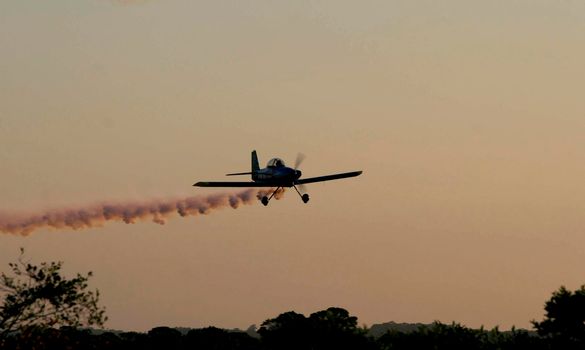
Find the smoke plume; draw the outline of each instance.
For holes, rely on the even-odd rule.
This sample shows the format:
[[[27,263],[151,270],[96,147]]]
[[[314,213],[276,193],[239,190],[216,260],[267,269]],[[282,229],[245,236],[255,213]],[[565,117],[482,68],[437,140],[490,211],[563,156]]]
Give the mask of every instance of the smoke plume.
[[[75,208],[47,210],[43,212],[34,214],[13,214],[0,212],[0,232],[9,234],[28,235],[36,230],[45,228],[54,229],[69,229],[78,230],[103,226],[107,221],[121,221],[127,224],[132,224],[138,221],[150,220],[155,223],[162,225],[170,218],[177,215],[184,217],[210,213],[218,209],[229,207],[236,209],[242,205],[254,204],[256,200],[272,193],[273,189],[249,189],[238,193],[225,193],[202,196],[196,196],[176,199],[156,200],[141,202],[117,203],[105,203],[83,206]],[[282,188],[275,194],[274,199],[281,199],[284,193]]]

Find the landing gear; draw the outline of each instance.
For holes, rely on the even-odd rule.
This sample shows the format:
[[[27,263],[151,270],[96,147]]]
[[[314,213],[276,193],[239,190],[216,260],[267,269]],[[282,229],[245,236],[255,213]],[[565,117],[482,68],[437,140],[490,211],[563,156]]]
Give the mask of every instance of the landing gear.
[[[301,195],[300,191],[298,190],[296,186],[293,185],[294,188],[301,198],[304,203],[307,203],[309,200],[309,195],[306,193]]]
[[[269,197],[265,196],[264,195],[261,199],[261,203],[265,206],[267,206],[274,195],[279,191],[281,187],[278,187]],[[308,202],[310,198],[308,194],[307,193],[303,194],[300,193],[300,192],[294,184],[293,186],[294,188],[299,195],[301,199],[304,203],[307,203]]]
[[[272,193],[270,197],[265,197],[267,196],[262,197],[261,202],[264,206],[267,206],[271,198],[279,191],[280,187],[277,187],[275,191]]]

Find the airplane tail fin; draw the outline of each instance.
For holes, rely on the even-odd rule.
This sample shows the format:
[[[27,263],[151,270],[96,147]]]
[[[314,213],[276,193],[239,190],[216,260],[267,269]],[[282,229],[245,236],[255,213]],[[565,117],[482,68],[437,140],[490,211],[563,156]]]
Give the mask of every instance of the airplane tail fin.
[[[257,172],[260,168],[258,159],[257,154],[255,150],[253,150],[251,154],[251,172],[253,173]]]
[[[260,169],[257,155],[255,150],[253,150],[251,156],[251,171],[249,172],[243,172],[226,174],[226,176],[248,175],[252,175],[252,177],[253,181],[256,177],[256,174]]]

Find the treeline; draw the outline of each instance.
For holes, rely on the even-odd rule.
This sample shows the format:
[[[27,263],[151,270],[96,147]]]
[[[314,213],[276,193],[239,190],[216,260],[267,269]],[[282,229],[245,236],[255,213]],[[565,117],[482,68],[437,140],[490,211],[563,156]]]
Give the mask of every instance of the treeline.
[[[585,349],[585,285],[573,292],[561,287],[545,304],[545,318],[540,322],[532,321],[535,331],[515,330],[504,332],[498,330],[472,329],[456,323],[400,326],[376,325],[370,328],[358,326],[357,318],[344,309],[333,307],[306,316],[292,311],[264,321],[257,332],[230,331],[212,327],[183,332],[169,327],[156,327],[146,333],[128,332],[98,332],[88,327],[102,327],[107,319],[104,308],[99,305],[99,292],[88,289],[88,281],[92,274],[78,274],[72,278],[66,278],[61,274],[62,262],[53,262],[34,265],[23,258],[25,250],[21,249],[21,255],[17,261],[9,264],[9,273],[0,272],[0,350],[102,349],[107,350],[160,350],[206,349],[271,350],[308,349],[312,350],[355,349],[365,350],[428,349],[439,350],[444,349],[455,350],[459,349],[502,350],[510,349],[557,350]]]
[[[1,349],[23,349],[48,350],[52,349],[163,350],[203,349],[208,350],[239,350],[346,349],[374,350],[415,349],[451,350],[464,349],[496,349],[500,350],[513,349],[583,349],[583,341],[572,337],[542,335],[524,330],[501,331],[496,328],[490,330],[469,328],[456,323],[448,324],[437,322],[430,325],[421,325],[413,331],[388,330],[380,336],[371,335],[369,327],[358,327],[357,318],[349,314],[345,309],[333,307],[307,316],[291,311],[265,321],[255,334],[212,327],[188,330],[184,332],[168,327],[156,327],[146,333],[130,332],[99,332],[71,327],[29,329],[22,333],[18,332],[6,338]]]

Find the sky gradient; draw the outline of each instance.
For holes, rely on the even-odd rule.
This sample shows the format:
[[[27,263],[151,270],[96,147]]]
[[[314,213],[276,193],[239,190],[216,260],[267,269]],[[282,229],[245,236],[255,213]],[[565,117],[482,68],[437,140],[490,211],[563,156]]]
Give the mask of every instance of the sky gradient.
[[[210,325],[243,328],[290,310],[309,313],[331,306],[346,307],[361,323],[455,321],[471,326],[530,327],[529,320],[542,318],[544,302],[561,284],[573,289],[585,283],[582,266],[585,259],[585,137],[585,3],[578,1],[254,1],[152,0],[148,1],[64,0],[45,1],[9,0],[0,2],[0,212],[28,212],[108,201],[133,201],[217,193],[223,190],[190,187],[197,180],[224,180],[223,174],[249,170],[251,149],[257,149],[262,164],[275,155],[292,164],[298,151],[308,156],[301,169],[305,176],[364,169],[361,177],[307,186],[312,200],[305,206],[295,193],[287,192],[283,200],[218,211],[206,216],[172,219],[165,225],[111,223],[102,228],[79,231],[41,230],[27,237],[0,234],[0,267],[15,259],[21,246],[33,261],[62,260],[68,273],[94,271],[91,285],[99,289],[109,317],[107,328],[146,330],[159,325],[197,327]]]

